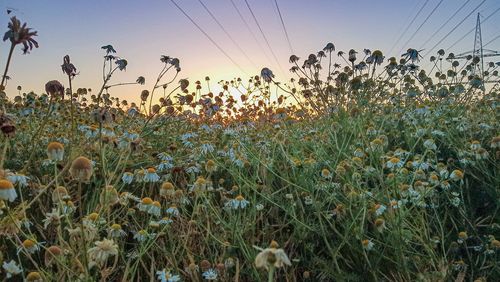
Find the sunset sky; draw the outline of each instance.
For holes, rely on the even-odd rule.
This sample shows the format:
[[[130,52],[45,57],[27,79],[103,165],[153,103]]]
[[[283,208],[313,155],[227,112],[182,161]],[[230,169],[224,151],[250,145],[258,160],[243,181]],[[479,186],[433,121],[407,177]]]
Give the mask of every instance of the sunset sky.
[[[55,79],[68,84],[60,68],[63,56],[68,54],[80,73],[74,80],[74,87],[99,88],[102,82],[101,73],[103,51],[99,47],[109,44],[113,45],[118,55],[128,60],[127,70],[114,76],[112,83],[134,81],[140,74],[146,78],[146,86],[128,86],[112,89],[111,95],[137,102],[141,89],[150,89],[163,64],[159,61],[161,54],[179,58],[182,70],[178,78],[188,78],[192,82],[210,76],[213,83],[238,77],[247,79],[250,75],[259,74],[262,67],[268,67],[273,70],[278,80],[286,80],[291,77],[288,60],[291,51],[278,15],[274,0],[247,0],[272,48],[268,47],[244,0],[232,0],[243,16],[242,20],[230,0],[201,0],[239,46],[239,49],[210,16],[198,0],[174,0],[246,73],[233,64],[170,0],[133,1],[91,0],[83,1],[41,0],[1,0],[2,15],[0,26],[6,31],[9,18],[14,15],[38,32],[37,40],[41,46],[27,55],[21,55],[21,46],[16,50],[9,73],[12,79],[8,82],[7,93],[11,97],[17,94],[16,86],[23,85],[23,91],[42,93],[46,82]],[[426,53],[473,10],[480,7],[449,35],[432,53],[441,48],[446,49],[475,26],[477,12],[481,12],[483,20],[500,8],[499,0],[432,0],[405,1],[397,0],[357,1],[353,0],[277,0],[290,40],[294,54],[303,58],[322,49],[328,42],[335,43],[336,51],[354,49],[361,53],[364,48],[383,50],[385,57],[399,56],[408,48],[426,49],[421,53]],[[500,12],[496,12],[482,24],[483,44],[500,35]],[[471,33],[449,51],[456,53],[472,50],[475,33]],[[2,73],[8,51],[9,42],[2,42],[0,61]],[[434,37],[430,38],[464,3],[464,7]],[[500,38],[488,44],[487,49],[500,50]],[[409,25],[421,7],[424,7],[414,22]],[[14,10],[9,16],[6,12],[7,8]],[[280,65],[275,61],[272,52],[277,56]],[[421,24],[420,30],[410,39]]]

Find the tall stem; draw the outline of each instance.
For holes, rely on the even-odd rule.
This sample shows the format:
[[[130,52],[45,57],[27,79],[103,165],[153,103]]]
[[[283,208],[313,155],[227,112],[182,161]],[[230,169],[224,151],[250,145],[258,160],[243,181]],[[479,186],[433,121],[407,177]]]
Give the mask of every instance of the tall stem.
[[[11,43],[11,45],[8,56],[7,61],[5,68],[4,73],[2,77],[1,83],[0,85],[3,86],[6,79],[8,70],[10,65],[10,63],[12,56],[14,50],[16,45],[13,43]]]

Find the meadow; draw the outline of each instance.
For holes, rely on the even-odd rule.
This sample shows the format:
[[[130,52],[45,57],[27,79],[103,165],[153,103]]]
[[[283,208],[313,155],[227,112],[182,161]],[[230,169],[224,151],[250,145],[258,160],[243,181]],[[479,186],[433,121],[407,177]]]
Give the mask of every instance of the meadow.
[[[44,93],[23,93],[21,85],[16,93],[4,93],[10,61],[17,46],[23,46],[24,53],[38,47],[33,30],[13,18],[4,39],[11,44],[0,92],[0,277],[9,281],[439,281],[494,281],[500,277],[500,181],[498,165],[500,157],[498,64],[485,62],[484,73],[478,72],[478,57],[457,60],[442,49],[430,58],[422,58],[418,50],[410,49],[399,58],[385,58],[381,50],[337,51],[332,43],[302,59],[292,54],[290,60],[292,80],[278,82],[267,67],[257,76],[220,82],[178,80],[182,60],[162,55],[157,65],[161,68],[153,88],[137,93],[137,104],[110,95],[110,89],[146,82],[142,76],[134,82],[118,83],[120,72],[127,67],[127,59],[120,58],[112,45],[103,46],[102,88],[94,90],[78,85],[78,72],[68,56],[61,55],[66,81],[48,81]],[[421,60],[430,60],[432,67],[428,71],[419,67]],[[210,91],[216,83],[224,89],[219,94]]]

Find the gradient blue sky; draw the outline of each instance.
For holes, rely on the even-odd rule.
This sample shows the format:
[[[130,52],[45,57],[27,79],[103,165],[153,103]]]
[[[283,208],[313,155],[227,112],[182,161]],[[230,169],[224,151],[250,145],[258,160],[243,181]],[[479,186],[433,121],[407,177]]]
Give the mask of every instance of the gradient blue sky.
[[[74,80],[74,87],[88,87],[97,90],[102,83],[101,72],[103,50],[99,47],[108,44],[113,45],[120,56],[126,58],[129,63],[126,72],[116,74],[112,82],[133,81],[140,75],[146,76],[146,86],[127,86],[110,90],[111,95],[137,102],[141,89],[150,89],[162,65],[159,59],[162,54],[180,58],[182,71],[178,78],[188,78],[193,82],[209,75],[214,83],[222,79],[229,80],[235,77],[248,78],[232,63],[168,0],[135,1],[101,0],[72,1],[54,0],[1,0],[2,15],[0,25],[5,30],[12,14],[38,31],[40,47],[28,55],[20,55],[22,48],[17,49],[9,73],[11,77],[7,89],[9,96],[17,95],[16,86],[23,85],[23,91],[43,92],[46,81],[56,79],[67,84],[60,67],[64,55],[68,54],[80,73]],[[470,0],[462,11],[455,16],[437,36],[423,47],[423,42],[467,0],[445,0],[407,46],[403,45],[440,0],[430,0],[398,44],[394,43],[425,1],[378,0],[374,1],[336,0],[278,0],[295,54],[302,58],[321,49],[329,42],[333,42],[338,50],[347,51],[352,48],[361,52],[364,48],[383,50],[385,57],[398,56],[409,47],[426,49],[423,54],[436,43],[483,0]],[[251,62],[242,54],[196,0],[175,0],[248,74],[258,74],[263,66],[271,68],[279,81],[290,78],[288,59],[290,52],[273,0],[248,0],[285,72],[281,72],[252,18],[244,0],[234,0],[256,37],[256,41],[246,27],[231,4],[230,0],[202,0],[251,59]],[[438,47],[446,48],[475,26],[476,16],[475,12]],[[500,34],[500,11],[483,24],[482,29],[484,43]],[[486,17],[500,6],[500,0],[487,0],[478,10]],[[473,33],[449,51],[457,53],[473,49]],[[0,58],[0,65],[3,71],[9,44],[3,41]],[[500,38],[489,45],[489,49],[500,50]],[[16,8],[10,16],[4,11],[7,7]]]

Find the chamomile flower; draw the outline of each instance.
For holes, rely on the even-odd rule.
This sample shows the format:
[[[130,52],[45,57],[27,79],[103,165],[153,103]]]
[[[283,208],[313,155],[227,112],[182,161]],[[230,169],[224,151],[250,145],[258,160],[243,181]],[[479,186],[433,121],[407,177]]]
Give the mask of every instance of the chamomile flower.
[[[177,206],[173,205],[166,209],[166,213],[170,215],[171,216],[176,217],[180,215],[178,214],[180,214],[178,209]]]
[[[73,178],[80,182],[85,182],[89,181],[92,175],[93,169],[93,162],[88,159],[88,158],[82,156],[77,158],[72,162],[70,169],[70,173]]]
[[[114,238],[119,238],[123,237],[127,235],[125,231],[122,228],[120,224],[115,224],[117,223],[113,224],[108,228],[108,233],[109,237]]]
[[[108,259],[109,257],[118,255],[118,247],[115,242],[111,239],[111,240],[105,238],[101,241],[98,241],[94,242],[95,247],[93,247],[88,250],[89,258],[95,262],[100,265],[104,264]]]
[[[204,279],[209,280],[217,280],[218,274],[218,272],[214,269],[213,268],[209,268],[209,269],[203,272],[202,275]]]
[[[325,168],[321,170],[321,176],[326,179],[331,179],[332,177],[332,175],[330,171],[326,168]]]
[[[158,220],[158,224],[165,225],[171,224],[174,221],[168,217],[163,217],[162,219]]]
[[[149,233],[145,230],[144,229],[135,233],[133,238],[139,242],[143,242],[149,239],[156,237],[156,234],[154,233]]]
[[[14,186],[11,181],[4,179],[0,179],[0,200],[9,200],[7,201],[12,202],[17,198],[17,194],[15,189]]]
[[[164,182],[160,188],[160,196],[165,197],[169,197],[174,195],[175,193],[175,189],[174,185],[170,182],[166,181],[168,182]]]
[[[213,145],[208,143],[204,143],[200,146],[200,150],[202,155],[207,155],[205,154],[211,153],[215,151],[215,149]]]
[[[164,270],[158,271],[156,272],[157,278],[160,282],[174,282],[181,281],[180,276],[171,274],[171,272],[166,270],[167,269],[162,269]]]
[[[154,201],[151,206],[149,210],[148,209],[148,213],[158,217],[161,215],[161,206],[160,202],[156,201]]]
[[[10,174],[10,172],[7,176],[7,179],[15,185],[19,185],[19,187],[25,187],[28,185],[27,183],[29,179],[30,178],[23,174]]]
[[[457,170],[452,171],[452,172],[449,176],[450,179],[454,181],[456,181],[463,180],[464,176],[463,172],[462,171],[457,169]]]
[[[43,243],[39,243],[34,239],[27,239],[22,242],[22,246],[18,248],[18,253],[23,250],[30,254],[33,254],[39,251],[41,246],[43,245]]]
[[[379,216],[383,214],[387,208],[385,205],[380,204],[376,204],[374,207],[374,212],[376,216]]]
[[[249,203],[242,195],[238,195],[233,199],[230,200],[224,205],[228,208],[235,209],[244,209]]]
[[[404,163],[405,162],[396,157],[393,157],[389,159],[390,160],[386,162],[386,167],[390,169],[400,168],[403,167]]]
[[[153,204],[153,200],[149,197],[146,197],[142,199],[140,203],[137,204],[137,208],[141,211],[145,212],[149,212],[149,211]]]
[[[437,149],[437,145],[436,145],[434,140],[432,139],[428,139],[426,140],[425,140],[423,144],[426,149],[431,150],[435,150]]]
[[[255,257],[255,266],[258,268],[263,268],[268,269],[272,266],[278,268],[284,267],[286,265],[290,266],[291,262],[287,255],[283,249],[279,248],[277,242],[272,241],[269,248],[263,249],[255,246],[253,247],[257,249],[261,252]]]
[[[143,178],[144,182],[152,183],[157,182],[160,180],[160,176],[156,173],[156,169],[152,167],[151,167],[146,170]]]
[[[173,168],[174,166],[171,162],[167,161],[164,161],[162,162],[156,166],[156,170],[161,171],[159,172],[163,171]]]
[[[500,148],[500,136],[497,136],[493,137],[490,143],[490,147],[494,149],[496,148]]]
[[[52,142],[48,144],[47,149],[47,155],[50,160],[58,162],[58,161],[62,161],[64,156],[64,145],[58,142]]]
[[[374,244],[371,240],[367,239],[363,239],[365,240],[361,240],[363,241],[361,242],[364,250],[369,251],[373,249],[374,248]]]
[[[134,177],[133,173],[129,172],[124,172],[124,173],[121,178],[123,183],[127,184],[131,184],[134,178]]]
[[[481,149],[481,144],[478,140],[474,140],[471,142],[470,149],[474,151],[479,149],[480,147]]]
[[[9,261],[8,263],[4,261],[2,266],[6,273],[6,278],[8,279],[15,275],[19,274],[22,272],[22,268],[19,266],[17,264],[14,260]]]

